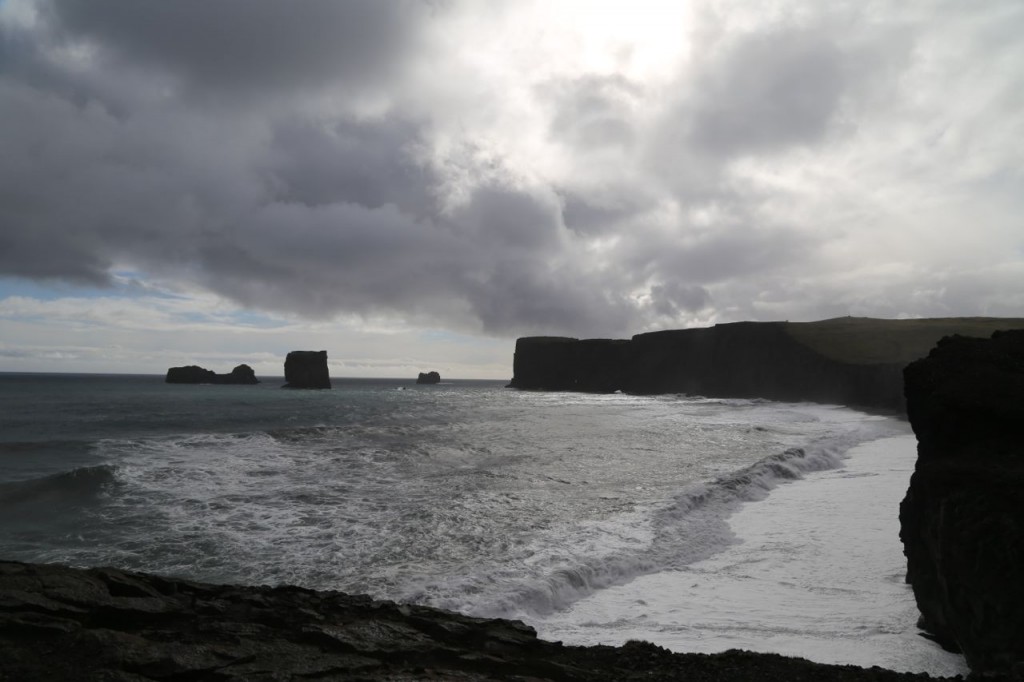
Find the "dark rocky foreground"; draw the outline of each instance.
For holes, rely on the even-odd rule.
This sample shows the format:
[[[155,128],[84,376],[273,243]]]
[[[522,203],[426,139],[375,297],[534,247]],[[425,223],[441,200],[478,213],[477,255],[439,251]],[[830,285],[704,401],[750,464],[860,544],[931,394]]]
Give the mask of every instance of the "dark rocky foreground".
[[[695,682],[727,680],[792,681],[796,680],[885,681],[935,679],[884,670],[815,664],[802,659],[734,651],[714,655],[675,654],[647,643],[633,642],[620,647],[573,647],[539,640],[532,629],[515,621],[476,619],[429,608],[374,601],[367,597],[286,587],[275,588],[210,585],[108,569],[83,569],[0,561],[0,680],[89,680],[111,682],[230,680],[461,680],[576,681],[685,680]]]
[[[944,338],[928,357],[905,368],[907,413],[918,439],[918,461],[900,512],[901,534],[908,563],[907,579],[913,587],[922,617],[922,625],[948,647],[962,650],[973,671],[1004,671],[1017,667],[1017,674],[1024,679],[1024,330],[996,333],[989,339],[958,337]]]
[[[165,380],[166,383],[187,384],[228,384],[251,385],[259,383],[252,368],[244,364],[235,367],[229,374],[218,374],[210,370],[194,365],[179,367],[172,367],[168,369]]]
[[[284,366],[285,377],[286,381],[285,388],[313,389],[332,389],[329,374],[326,349],[319,351],[292,351],[287,354]]]

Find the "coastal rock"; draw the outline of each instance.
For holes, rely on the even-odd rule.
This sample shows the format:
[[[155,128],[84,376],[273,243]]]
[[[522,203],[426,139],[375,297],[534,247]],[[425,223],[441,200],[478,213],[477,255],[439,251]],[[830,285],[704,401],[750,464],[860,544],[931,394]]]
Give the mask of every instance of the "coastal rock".
[[[601,392],[620,391],[637,394],[687,393],[713,397],[746,398],[834,403],[900,413],[904,408],[902,367],[925,354],[942,336],[960,332],[986,336],[999,327],[1024,326],[1024,320],[991,318],[938,318],[922,320],[884,320],[865,318],[839,318],[808,323],[772,322],[742,322],[716,325],[712,327],[661,331],[636,335],[627,340],[528,337],[517,339],[511,388]]]
[[[676,654],[646,642],[629,642],[622,646],[576,647],[539,640],[534,630],[518,621],[474,618],[425,607],[373,600],[369,597],[291,587],[212,585],[105,568],[88,570],[0,561],[0,680],[217,680],[224,682],[263,680],[504,680],[616,682],[686,680],[690,682],[824,680],[839,682],[935,680],[925,675],[902,674],[876,668],[823,665],[777,655],[731,651],[719,654]]]
[[[319,351],[292,351],[287,354],[284,366],[286,383],[284,388],[321,389],[331,389],[331,384],[328,370],[326,349]]]
[[[918,461],[900,510],[901,534],[908,565],[907,580],[912,585],[922,617],[921,625],[947,647],[961,650],[975,673],[1024,668],[1024,330],[994,333],[991,339],[952,337],[943,339],[926,357],[905,368],[907,414],[918,440]]]
[[[434,370],[426,373],[419,373],[416,382],[418,384],[438,384],[441,380],[440,374]]]
[[[794,341],[785,331],[784,323],[735,323],[700,329],[674,330],[636,335],[629,340],[593,339],[581,340],[559,337],[530,337],[517,339],[511,388],[609,393],[617,390],[637,394],[683,393],[717,397],[762,398],[786,401],[812,401],[872,406],[894,411],[902,409],[901,364],[854,365],[833,361]]]
[[[243,364],[236,366],[229,374],[217,374],[211,370],[193,365],[181,367],[173,367],[168,369],[165,380],[166,383],[190,384],[238,384],[249,385],[259,383],[252,368],[247,365]]]

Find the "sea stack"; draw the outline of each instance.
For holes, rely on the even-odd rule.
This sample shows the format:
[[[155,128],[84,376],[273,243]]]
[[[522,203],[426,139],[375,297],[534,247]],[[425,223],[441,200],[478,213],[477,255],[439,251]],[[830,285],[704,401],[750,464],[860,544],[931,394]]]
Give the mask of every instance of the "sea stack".
[[[165,380],[166,383],[185,384],[229,384],[250,385],[259,383],[252,368],[247,365],[243,364],[236,366],[229,374],[217,374],[210,370],[194,365],[179,367],[172,367],[168,369]]]
[[[908,563],[907,581],[911,584],[922,616],[920,624],[947,648],[961,649],[974,673],[1005,673],[1024,665],[1024,330],[996,332],[988,339],[954,336],[942,339],[926,358],[914,362],[905,368],[905,389],[908,417],[918,440],[918,458],[906,497],[900,507],[901,537]]]
[[[331,389],[331,384],[328,370],[326,349],[319,351],[292,351],[287,354],[284,366],[286,383],[284,388],[319,389]]]
[[[441,377],[437,371],[432,371],[425,373],[419,373],[416,382],[418,384],[437,384],[441,382]]]

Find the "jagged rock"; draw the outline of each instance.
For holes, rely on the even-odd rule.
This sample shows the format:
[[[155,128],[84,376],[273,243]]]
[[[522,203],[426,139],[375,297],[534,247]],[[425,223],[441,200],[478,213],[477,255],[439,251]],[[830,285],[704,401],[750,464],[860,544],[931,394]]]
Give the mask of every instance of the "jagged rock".
[[[630,642],[622,646],[575,647],[539,640],[534,630],[517,621],[474,618],[421,606],[403,605],[335,592],[320,592],[294,587],[211,585],[104,568],[88,570],[0,561],[0,680],[216,680],[223,682],[286,680],[503,680],[619,682],[685,680],[689,682],[825,680],[839,682],[932,680],[926,675],[909,675],[873,668],[823,665],[777,655],[731,651],[720,654],[676,654],[646,642]]]
[[[285,388],[322,389],[330,389],[331,385],[327,362],[327,353],[324,349],[320,351],[292,351],[287,354],[284,366],[286,383]]]
[[[1024,330],[994,333],[991,339],[945,337],[927,357],[905,368],[907,414],[918,439],[918,458],[908,492],[900,508],[901,534],[908,563],[907,580],[912,585],[922,617],[922,625],[947,647],[961,649],[974,672],[1005,671],[1016,665],[1024,669]]]
[[[255,384],[259,382],[250,366],[243,364],[235,367],[229,374],[219,374],[195,365],[169,368],[165,379],[165,383],[196,384]]]
[[[441,380],[440,374],[434,370],[427,373],[419,373],[416,382],[418,384],[438,384]]]

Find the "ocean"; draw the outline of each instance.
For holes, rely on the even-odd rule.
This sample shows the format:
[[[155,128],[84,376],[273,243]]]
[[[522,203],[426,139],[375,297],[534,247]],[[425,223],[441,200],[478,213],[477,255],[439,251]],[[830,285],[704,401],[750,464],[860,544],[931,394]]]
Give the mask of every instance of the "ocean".
[[[946,675],[967,673],[962,658],[943,651],[919,634],[898,535],[898,507],[914,465],[914,438],[906,422],[832,405],[672,396],[601,395],[515,391],[493,381],[454,381],[424,387],[407,380],[334,379],[333,391],[281,391],[282,378],[266,378],[257,386],[166,385],[161,376],[0,374],[0,558],[24,561],[113,566],[211,582],[299,585],[430,605],[478,616],[520,618],[548,639],[587,644],[646,639],[680,652],[740,648],[802,656],[814,660]]]

